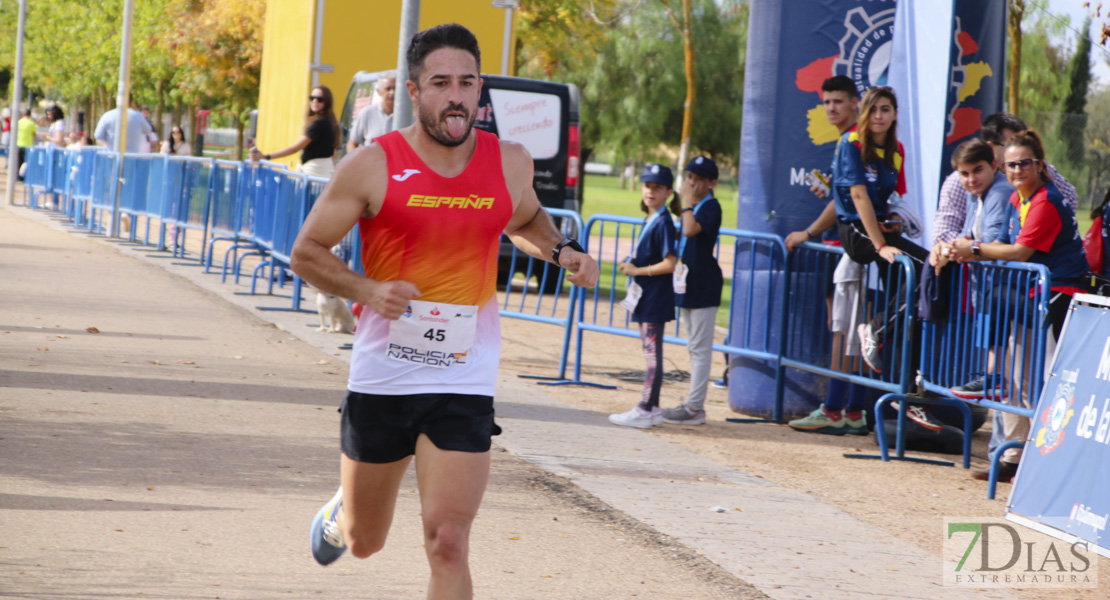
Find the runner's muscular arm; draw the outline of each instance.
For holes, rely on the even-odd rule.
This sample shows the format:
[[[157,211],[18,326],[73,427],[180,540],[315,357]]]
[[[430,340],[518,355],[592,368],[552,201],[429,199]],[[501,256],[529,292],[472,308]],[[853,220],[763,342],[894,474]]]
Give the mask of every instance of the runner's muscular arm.
[[[543,209],[532,186],[533,162],[527,151],[517,143],[501,142],[502,166],[506,182],[513,201],[513,214],[504,231],[516,246],[529,255],[542,260],[549,260],[554,247],[565,238],[556,227],[550,215]],[[567,279],[578,286],[593,287],[598,280],[599,270],[595,261],[589,255],[577,252],[567,246],[560,253],[560,266],[567,269]]]
[[[372,216],[380,209],[387,185],[387,172],[384,150],[379,146],[373,145],[341,162],[330,182],[313,207],[298,235],[291,253],[291,268],[301,277],[319,290],[364,304],[385,318],[396,319],[401,315],[411,299],[420,295],[414,283],[403,281],[382,282],[358,275],[331,253],[330,249],[341,241],[363,215]]]

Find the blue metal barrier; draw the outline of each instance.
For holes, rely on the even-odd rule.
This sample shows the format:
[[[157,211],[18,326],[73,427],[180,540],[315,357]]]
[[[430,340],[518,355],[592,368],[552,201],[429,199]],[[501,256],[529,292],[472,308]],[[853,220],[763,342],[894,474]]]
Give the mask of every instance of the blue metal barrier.
[[[171,157],[170,162],[174,167],[169,170],[170,177],[165,182],[166,188],[170,193],[171,208],[169,216],[162,221],[174,227],[171,246],[173,256],[185,258],[186,252],[186,233],[189,229],[201,232],[197,266],[203,265],[205,247],[207,242],[211,189],[215,171],[214,159],[191,157]],[[176,166],[180,164],[180,172]]]
[[[557,376],[553,377],[530,375],[520,375],[524,378],[563,381],[565,377],[576,304],[578,300],[578,287],[566,281],[564,269],[550,262],[529,256],[512,246],[505,275],[505,288],[499,311],[501,316],[555,325],[563,328],[563,341]],[[564,237],[577,238],[585,229],[580,214],[574,211],[550,208],[545,210],[554,218]],[[534,292],[529,286],[533,276],[537,278],[538,286]],[[514,283],[514,275],[518,273],[523,274],[523,283]]]
[[[25,156],[26,169],[24,173],[24,191],[26,200],[25,204],[33,209],[38,209],[38,196],[44,193],[48,193],[50,189],[51,167],[54,151],[54,147],[38,146],[33,146],[26,149]]]
[[[240,183],[240,178],[246,168],[243,162],[216,160],[211,193],[211,233],[205,253],[205,273],[210,271],[214,247],[217,242],[230,242],[233,247],[247,239],[242,234],[244,216],[250,205],[249,188],[244,188]],[[227,258],[225,255],[225,267]]]
[[[242,267],[242,261],[249,256],[261,256],[264,260],[273,246],[276,207],[285,169],[283,165],[263,162],[257,164],[252,173],[252,203],[254,208],[251,220],[252,226],[249,250],[240,255],[235,267],[235,282],[238,283]],[[252,280],[251,294],[255,293]]]
[[[74,160],[69,194],[70,202],[70,217],[74,222],[75,226],[80,227],[87,225],[89,217],[89,208],[91,204],[94,186],[94,181],[96,158],[100,151],[97,147],[87,147],[81,149]]]
[[[112,219],[116,219],[115,210],[115,197],[119,181],[118,170],[120,155],[114,152],[102,151],[94,155],[94,168],[92,182],[91,196],[89,202],[89,209],[88,230],[100,234],[103,228],[102,221],[103,213],[109,213]]]
[[[776,392],[771,419],[728,418],[728,422],[766,422],[783,423],[783,403],[785,384],[785,371],[782,359],[785,340],[784,334],[787,324],[787,314],[782,301],[787,297],[789,278],[789,264],[788,253],[783,239],[776,235],[725,228],[721,228],[720,238],[734,237],[733,254],[735,264],[730,288],[732,304],[742,307],[742,315],[730,309],[728,325],[729,336],[724,344],[715,344],[713,349],[732,355],[767,361],[775,372]]]
[[[713,350],[772,361],[777,377],[781,377],[779,335],[785,320],[785,313],[776,310],[773,298],[785,296],[787,262],[785,245],[780,237],[768,234],[724,228],[720,232],[720,239],[733,238],[733,244],[718,243],[717,254],[719,259],[721,248],[732,248],[736,260],[745,267],[740,271],[748,274],[746,284],[741,286],[735,276],[731,279],[730,290],[733,295],[740,294],[744,299],[745,321],[742,325],[733,322],[737,315],[730,314],[730,331],[740,330],[724,344],[714,344]],[[607,388],[615,387],[582,381],[581,372],[584,331],[639,338],[641,333],[631,324],[630,313],[617,305],[627,277],[619,273],[617,266],[631,254],[635,241],[644,223],[643,219],[609,215],[594,215],[585,224],[585,247],[602,268],[602,279],[593,290],[580,290],[578,297],[575,366],[573,379],[551,382],[547,385],[585,385]],[[664,335],[664,342],[686,346],[687,340],[681,336],[681,311],[677,310],[673,335]],[[769,278],[766,294],[756,294],[756,279],[765,276]],[[766,319],[753,318],[760,305],[769,308]],[[781,407],[776,410],[775,419],[781,423]],[[607,293],[602,293],[602,285],[608,288]]]
[[[72,219],[72,203],[71,192],[75,171],[76,162],[80,154],[80,150],[70,150],[66,149],[59,152],[61,159],[54,162],[54,171],[52,181],[52,192],[57,200],[56,209]]]
[[[54,210],[61,210],[61,195],[64,190],[66,171],[66,165],[68,158],[67,151],[61,147],[49,145],[47,155],[47,166],[48,172],[45,178],[43,193],[50,194]]]
[[[159,154],[125,154],[123,158],[123,174],[120,184],[120,214],[131,216],[132,224],[127,233],[129,242],[137,242],[138,218],[145,217],[144,244],[149,242],[151,218],[160,218],[160,214],[150,210],[150,203],[160,206],[160,194],[152,194],[149,183],[151,170],[155,164],[164,164],[167,156]]]
[[[939,396],[933,402],[959,407],[964,414],[963,467],[970,468],[971,416],[967,402],[1031,418],[1035,412],[1044,380],[1050,297],[1048,269],[1043,265],[1013,262],[975,262],[949,268],[941,276],[948,278],[947,318],[940,323],[925,322],[922,328],[920,377],[923,390]],[[987,383],[984,399],[956,399],[950,390],[977,377],[984,376]],[[1022,446],[1022,442],[1009,442],[992,453],[988,497],[995,497],[998,463],[1005,448]],[[888,460],[884,431],[879,427],[879,441],[884,460]],[[880,405],[904,397],[897,394],[883,397],[876,406],[877,414]],[[900,459],[905,452],[900,430],[895,450]],[[1020,399],[1020,404],[1009,404],[1006,399]]]
[[[281,174],[280,188],[276,207],[273,243],[268,259],[257,267],[252,275],[252,293],[254,289],[253,281],[258,272],[268,265],[270,270],[269,289],[272,295],[275,269],[280,269],[279,280],[283,285],[284,279],[283,270],[290,265],[292,249],[299,231],[316,200],[327,184],[327,180],[286,171]],[[315,313],[315,310],[301,308],[303,280],[294,273],[290,308],[279,307],[259,306],[258,310],[285,311]]]
[[[807,242],[800,245],[791,253],[788,300],[785,311],[790,317],[787,322],[782,362],[785,367],[835,378],[888,392],[907,395],[914,380],[913,340],[914,305],[916,301],[916,271],[910,259],[904,255],[897,256],[893,268],[888,269],[886,280],[881,281],[876,265],[867,265],[859,282],[860,302],[855,311],[859,325],[880,319],[888,327],[882,357],[885,367],[882,373],[873,372],[857,357],[847,357],[848,342],[858,337],[853,326],[842,332],[838,345],[829,329],[830,317],[826,299],[834,289],[833,279],[836,268],[844,254],[843,248]],[[899,439],[901,439],[907,403],[901,402],[898,424]],[[885,458],[885,446],[882,455],[844,454],[850,458]],[[881,421],[876,431],[883,436]],[[780,385],[777,396],[784,394]],[[840,369],[833,367],[840,362]]]
[[[911,335],[912,307],[916,300],[915,285],[916,277],[912,261],[903,255],[896,258],[897,268],[888,269],[887,281],[878,282],[877,268],[871,264],[860,287],[861,301],[859,323],[866,323],[877,316],[894,326],[895,334],[886,336],[888,340],[897,339],[884,345],[883,361],[886,366],[883,373],[870,372],[859,360],[852,369],[840,370],[831,368],[834,359],[844,356],[846,339],[842,338],[840,347],[834,347],[833,336],[828,327],[829,319],[826,298],[832,289],[832,278],[837,264],[844,253],[843,248],[807,242],[797,246],[790,256],[789,289],[786,313],[791,316],[786,327],[783,364],[788,367],[839,379],[891,392],[907,393],[913,380]],[[895,312],[894,306],[904,306],[909,309]],[[856,331],[846,331],[845,336],[856,337]],[[896,299],[888,303],[888,295],[894,295]],[[881,283],[882,290],[876,289],[875,283]]]

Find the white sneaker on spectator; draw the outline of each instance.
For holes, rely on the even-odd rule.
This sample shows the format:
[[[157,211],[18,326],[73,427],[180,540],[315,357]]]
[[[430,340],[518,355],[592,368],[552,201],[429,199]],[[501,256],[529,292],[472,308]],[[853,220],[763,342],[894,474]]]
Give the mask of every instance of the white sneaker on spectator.
[[[658,407],[653,407],[652,412],[645,411],[638,407],[634,408],[624,413],[610,414],[609,421],[616,425],[624,426],[643,429],[648,429],[662,423],[662,410]]]

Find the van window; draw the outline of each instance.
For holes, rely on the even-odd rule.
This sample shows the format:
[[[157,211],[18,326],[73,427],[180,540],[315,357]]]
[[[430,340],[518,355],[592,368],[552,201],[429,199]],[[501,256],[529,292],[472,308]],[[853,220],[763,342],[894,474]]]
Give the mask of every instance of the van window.
[[[524,146],[535,160],[542,160],[554,158],[559,151],[562,122],[562,100],[556,95],[498,89],[490,89],[489,93],[500,139],[519,143]]]

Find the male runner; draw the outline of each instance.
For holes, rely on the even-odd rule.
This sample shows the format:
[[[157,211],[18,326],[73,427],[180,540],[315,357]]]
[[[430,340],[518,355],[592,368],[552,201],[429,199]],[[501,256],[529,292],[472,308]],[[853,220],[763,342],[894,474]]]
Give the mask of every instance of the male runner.
[[[341,490],[319,511],[310,530],[314,558],[323,565],[333,562],[347,549],[362,559],[382,549],[390,526],[399,486],[410,460],[415,455],[426,553],[431,569],[428,598],[461,599],[473,596],[468,561],[469,532],[489,478],[491,436],[500,432],[494,421],[493,398],[501,345],[495,293],[499,238],[503,230],[519,248],[538,258],[552,257],[577,285],[592,286],[598,279],[598,265],[572,240],[564,239],[540,205],[532,187],[533,162],[524,148],[473,128],[481,85],[478,41],[467,28],[450,23],[415,34],[407,51],[409,79],[405,83],[419,122],[381,137],[343,160],[303,226],[292,252],[292,269],[319,289],[366,305],[356,333],[347,394],[341,409]],[[357,221],[362,239],[365,278],[351,271],[329,251]]]

